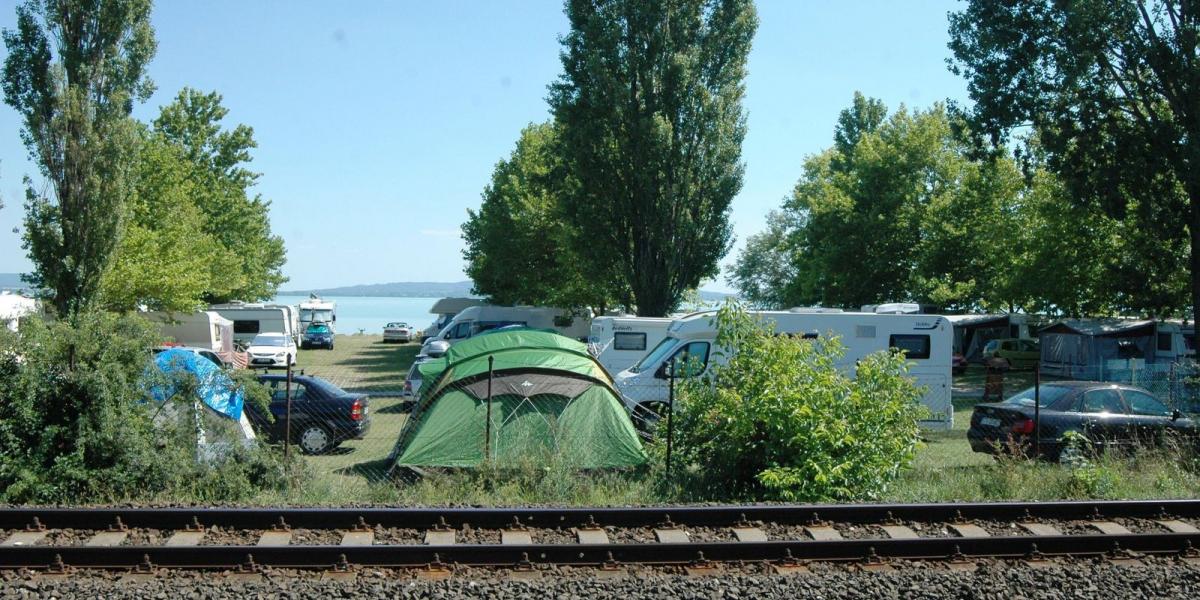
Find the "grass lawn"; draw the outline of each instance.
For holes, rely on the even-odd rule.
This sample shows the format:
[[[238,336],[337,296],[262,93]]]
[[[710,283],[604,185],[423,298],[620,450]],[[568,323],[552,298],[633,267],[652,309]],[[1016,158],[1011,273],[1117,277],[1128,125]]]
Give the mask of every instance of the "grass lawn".
[[[407,372],[420,348],[419,343],[393,344],[384,344],[381,335],[336,335],[334,350],[318,349],[305,349],[298,351],[297,368],[304,370],[306,374],[320,376],[349,391],[374,392],[400,392]]]

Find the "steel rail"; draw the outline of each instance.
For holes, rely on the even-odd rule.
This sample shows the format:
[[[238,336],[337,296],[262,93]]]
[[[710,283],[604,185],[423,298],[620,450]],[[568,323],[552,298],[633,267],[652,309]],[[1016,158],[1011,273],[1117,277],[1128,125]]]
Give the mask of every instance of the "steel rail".
[[[249,564],[282,568],[329,568],[350,565],[417,569],[432,564],[511,567],[543,564],[588,566],[647,565],[693,565],[707,561],[785,563],[793,561],[869,562],[893,559],[920,560],[964,560],[988,558],[1015,559],[1102,556],[1129,558],[1125,552],[1194,558],[1200,534],[1164,534],[1082,535],[802,541],[605,544],[456,545],[290,546],[201,546],[179,547],[145,546],[91,547],[83,546],[59,547],[50,546],[0,547],[0,569],[48,569],[60,564],[74,568],[111,569],[159,568],[240,569]]]
[[[23,529],[36,519],[48,528],[104,529],[119,519],[127,528],[179,529],[197,522],[206,527],[265,529],[282,519],[289,527],[312,529],[349,529],[363,522],[371,526],[426,529],[442,523],[450,527],[505,528],[518,521],[524,526],[544,528],[577,527],[590,523],[618,527],[652,527],[668,520],[680,526],[729,526],[742,520],[801,525],[819,521],[853,524],[871,524],[891,521],[946,522],[969,520],[1015,521],[1023,519],[1090,520],[1120,518],[1200,518],[1200,500],[995,502],[975,503],[679,506],[662,507],[502,508],[90,508],[28,507],[0,508],[0,529]]]

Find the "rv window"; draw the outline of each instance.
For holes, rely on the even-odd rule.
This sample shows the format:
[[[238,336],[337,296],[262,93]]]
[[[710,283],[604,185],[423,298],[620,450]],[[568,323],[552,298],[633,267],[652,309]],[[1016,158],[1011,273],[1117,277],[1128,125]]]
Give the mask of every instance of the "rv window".
[[[234,320],[234,332],[238,334],[256,334],[260,332],[260,322],[256,320]]]
[[[872,325],[857,325],[855,329],[855,334],[856,338],[872,338],[876,337],[876,327]]]
[[[703,372],[707,364],[709,349],[709,344],[705,342],[691,342],[679,350],[672,358],[677,377],[689,377],[697,375]]]
[[[468,323],[460,323],[453,329],[448,337],[451,339],[463,339],[469,337],[471,328],[471,323],[467,322]]]
[[[904,352],[907,358],[912,359],[928,359],[930,356],[930,336],[926,335],[891,335],[889,341],[889,346],[900,350]]]
[[[1170,352],[1173,350],[1172,337],[1172,333],[1157,333],[1157,351]]]
[[[646,333],[619,332],[614,334],[613,349],[621,351],[646,351],[647,337]]]

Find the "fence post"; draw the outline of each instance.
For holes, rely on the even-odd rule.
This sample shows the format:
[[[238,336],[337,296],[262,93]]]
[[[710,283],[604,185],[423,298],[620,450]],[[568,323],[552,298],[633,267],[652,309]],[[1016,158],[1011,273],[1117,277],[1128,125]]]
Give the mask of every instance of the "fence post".
[[[1034,430],[1034,455],[1035,459],[1041,458],[1040,445],[1040,361],[1035,363],[1034,372],[1034,419],[1035,423]]]
[[[668,404],[667,427],[666,469],[668,474],[671,472],[673,447],[673,425],[674,403],[675,371],[675,361],[673,360],[669,363],[668,382]]]
[[[285,458],[290,459],[290,444],[292,432],[291,424],[292,406],[292,371],[291,358],[290,354],[286,358],[286,384],[285,388],[286,402],[285,431]]]
[[[491,457],[490,444],[492,420],[492,394],[493,372],[494,356],[489,355],[488,360],[488,379],[486,407],[485,439],[484,448],[484,461],[490,461]]]

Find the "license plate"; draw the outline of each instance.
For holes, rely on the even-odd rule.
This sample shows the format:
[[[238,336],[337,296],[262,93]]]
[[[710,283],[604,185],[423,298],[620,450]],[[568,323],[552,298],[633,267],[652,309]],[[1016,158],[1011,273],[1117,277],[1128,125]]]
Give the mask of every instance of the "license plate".
[[[980,419],[981,425],[992,427],[999,427],[1000,423],[999,419],[987,417]]]

